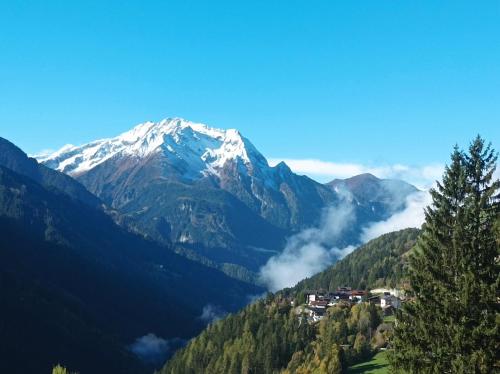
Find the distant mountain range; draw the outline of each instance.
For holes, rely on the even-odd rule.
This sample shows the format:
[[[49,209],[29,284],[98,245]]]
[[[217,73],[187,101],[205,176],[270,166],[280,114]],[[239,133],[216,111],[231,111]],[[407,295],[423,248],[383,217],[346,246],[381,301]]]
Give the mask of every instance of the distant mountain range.
[[[103,201],[119,213],[121,223],[161,243],[175,243],[200,257],[216,263],[234,264],[255,271],[283,248],[287,237],[302,230],[317,225],[324,209],[347,199],[355,211],[356,221],[335,244],[342,246],[358,243],[361,228],[368,223],[385,219],[404,208],[406,197],[418,189],[404,182],[395,180],[381,180],[366,174],[344,180],[336,180],[324,185],[304,176],[297,175],[283,162],[271,168],[266,159],[251,143],[236,130],[221,130],[173,117],[156,123],[146,122],[115,138],[100,140],[80,146],[66,146],[54,153],[37,159],[44,165],[72,176]]]

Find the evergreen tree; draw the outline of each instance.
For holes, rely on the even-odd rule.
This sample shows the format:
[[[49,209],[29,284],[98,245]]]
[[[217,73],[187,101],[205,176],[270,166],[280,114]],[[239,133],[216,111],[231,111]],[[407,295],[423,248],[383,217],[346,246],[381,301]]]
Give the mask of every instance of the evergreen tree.
[[[52,369],[52,374],[68,374],[68,373],[67,369],[58,364]]]
[[[499,181],[493,180],[497,157],[491,146],[486,146],[481,138],[477,137],[471,145],[467,155],[456,147],[451,157],[451,163],[446,169],[441,183],[431,192],[433,203],[426,211],[426,220],[416,251],[410,258],[410,281],[416,300],[405,304],[397,318],[393,344],[394,352],[391,356],[391,363],[396,370],[403,369],[411,373],[493,373],[497,358],[499,335],[498,324],[495,319],[498,314],[497,298],[499,282],[498,243],[495,237],[494,226],[499,214]]]
[[[59,364],[55,366],[54,366],[52,370],[52,374],[79,374],[77,373],[71,373],[64,367]]]

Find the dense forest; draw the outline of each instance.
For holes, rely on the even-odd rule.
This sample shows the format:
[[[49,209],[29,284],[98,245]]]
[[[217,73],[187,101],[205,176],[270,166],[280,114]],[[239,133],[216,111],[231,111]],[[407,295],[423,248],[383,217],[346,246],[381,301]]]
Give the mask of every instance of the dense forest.
[[[339,372],[348,365],[369,357],[376,346],[377,327],[381,324],[380,310],[371,304],[364,303],[351,306],[347,304],[336,308],[330,308],[325,318],[318,324],[312,325],[286,301],[271,296],[265,300],[261,300],[249,306],[242,311],[212,325],[186,347],[175,355],[162,370],[162,374],[185,373],[273,373],[280,370],[286,373],[310,373],[316,370],[327,373]]]
[[[417,238],[419,231],[412,228],[385,235],[373,240],[325,271],[293,288],[266,297],[247,307],[242,311],[212,325],[175,355],[162,370],[162,374],[207,372],[214,373],[271,373],[282,371],[286,373],[310,373],[317,369],[321,372],[340,372],[347,366],[367,358],[380,346],[386,343],[389,326],[382,325],[380,311],[373,305],[365,303],[352,306],[346,304],[341,307],[330,308],[326,316],[320,323],[313,325],[307,323],[305,317],[300,315],[300,309],[291,307],[290,302],[295,297],[299,303],[306,301],[301,290],[317,287],[326,289],[333,285],[343,285],[352,283],[356,286],[364,282],[367,287],[383,285],[379,279],[385,277],[398,284],[401,277],[391,275],[392,269],[400,269],[398,274],[402,272],[404,260],[403,255],[409,251]],[[352,277],[361,270],[372,275],[364,279]]]

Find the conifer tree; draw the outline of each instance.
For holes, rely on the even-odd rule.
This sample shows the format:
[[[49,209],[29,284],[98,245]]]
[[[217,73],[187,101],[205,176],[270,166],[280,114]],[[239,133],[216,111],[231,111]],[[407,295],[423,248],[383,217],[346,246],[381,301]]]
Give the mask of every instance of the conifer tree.
[[[52,368],[52,374],[79,374],[77,373],[71,373],[64,367],[59,364],[58,364]]]
[[[498,362],[499,339],[497,298],[499,282],[498,243],[495,237],[494,225],[499,215],[499,182],[493,179],[497,156],[490,146],[485,146],[483,139],[477,137],[471,145],[467,154],[455,147],[451,157],[451,164],[446,167],[442,182],[431,192],[433,203],[426,211],[426,221],[415,252],[410,258],[410,280],[415,300],[405,304],[397,318],[393,342],[394,352],[391,356],[391,363],[396,371],[400,369],[413,373],[493,373]]]
[[[68,374],[68,373],[67,369],[58,364],[52,369],[52,374]]]

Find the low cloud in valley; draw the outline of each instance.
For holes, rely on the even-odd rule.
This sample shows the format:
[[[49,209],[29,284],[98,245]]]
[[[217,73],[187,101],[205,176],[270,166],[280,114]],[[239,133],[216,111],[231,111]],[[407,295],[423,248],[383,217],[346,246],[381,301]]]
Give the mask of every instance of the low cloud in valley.
[[[301,280],[311,276],[323,270],[330,265],[352,252],[357,247],[352,245],[344,248],[339,248],[331,244],[344,232],[347,227],[356,223],[352,204],[349,200],[349,196],[344,196],[340,204],[327,209],[319,227],[305,230],[289,238],[286,247],[282,253],[271,258],[260,270],[260,281],[272,292],[288,287],[293,286]],[[419,228],[425,220],[424,208],[431,203],[430,193],[426,191],[419,191],[407,197],[403,209],[396,213],[386,220],[369,223],[362,231],[359,242],[361,244],[386,233],[412,227]]]
[[[424,209],[431,203],[431,194],[427,191],[419,191],[407,197],[405,209],[396,213],[386,220],[373,223],[364,228],[361,236],[361,240],[363,243],[375,238],[386,233],[400,230],[411,227],[418,228],[421,226],[425,219]]]
[[[203,307],[203,309],[201,314],[198,318],[208,324],[215,322],[223,318],[227,315],[227,312],[225,311],[219,306],[211,304],[208,304]]]
[[[152,333],[148,334],[138,338],[134,343],[130,345],[129,349],[142,360],[145,362],[155,364],[162,363],[176,350],[186,344],[186,340],[180,338],[164,339]]]
[[[318,228],[307,229],[289,238],[286,247],[282,253],[271,258],[260,270],[260,280],[271,291],[276,291],[285,287],[293,286],[299,281],[325,269],[330,264],[338,258],[342,258],[351,252],[355,247],[339,248],[333,245],[348,226],[354,223],[355,217],[352,205],[344,198],[338,205],[330,207],[326,210]]]

